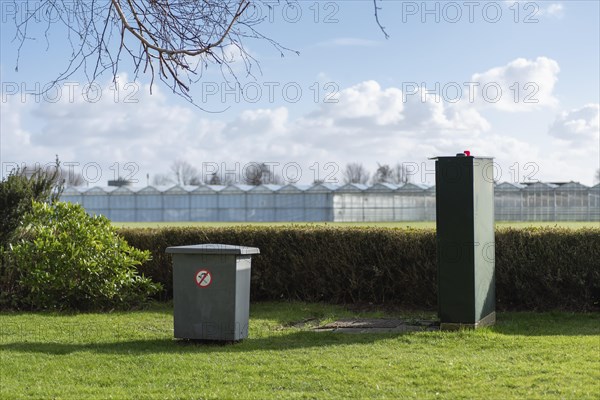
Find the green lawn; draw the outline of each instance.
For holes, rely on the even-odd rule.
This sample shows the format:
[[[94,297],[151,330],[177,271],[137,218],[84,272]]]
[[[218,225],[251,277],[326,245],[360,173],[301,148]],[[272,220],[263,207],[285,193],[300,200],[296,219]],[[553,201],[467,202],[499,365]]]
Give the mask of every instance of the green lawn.
[[[293,322],[315,317],[324,322],[355,315],[341,307],[317,304],[289,303],[258,303],[251,306],[250,337],[239,344],[215,345],[182,343],[172,339],[172,310],[170,305],[158,304],[145,311],[83,314],[0,313],[0,398],[156,398],[222,399],[317,398],[520,399],[552,398],[581,399],[597,399],[600,395],[600,314],[542,313],[499,313],[497,326],[476,331],[444,332],[418,332],[399,334],[362,334],[314,333],[307,327],[293,327]],[[411,316],[432,317],[427,313]],[[383,316],[381,312],[363,315]]]
[[[402,228],[411,228],[426,229],[435,228],[435,221],[410,221],[406,222],[324,222],[302,223],[278,222],[174,222],[113,222],[113,225],[119,227],[143,228],[170,227],[184,227],[188,226],[207,227],[252,226],[302,226],[306,225],[317,226],[368,226],[379,227]],[[520,221],[516,222],[506,222],[496,222],[496,227],[514,227],[518,228],[529,227],[565,227],[574,229],[587,227],[592,228],[600,228],[600,222],[584,222],[580,221],[564,222],[542,222],[536,221],[524,222]]]

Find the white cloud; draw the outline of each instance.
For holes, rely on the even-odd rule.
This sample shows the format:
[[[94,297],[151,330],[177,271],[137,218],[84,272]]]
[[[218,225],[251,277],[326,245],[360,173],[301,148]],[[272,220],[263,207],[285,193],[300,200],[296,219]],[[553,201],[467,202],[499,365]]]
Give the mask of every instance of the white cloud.
[[[283,133],[287,130],[288,116],[288,110],[284,107],[280,107],[273,109],[269,109],[247,110],[243,111],[239,117],[231,123],[227,125],[226,130],[232,133],[239,133],[242,135],[252,135],[257,133],[264,134],[279,134]]]
[[[578,144],[587,145],[589,141],[597,144],[600,140],[600,104],[588,104],[578,109],[574,109],[560,113],[554,122],[550,127],[549,134],[560,139],[566,140]]]
[[[33,114],[44,121],[44,127],[32,136],[37,144],[48,144],[52,143],[63,144],[73,141],[74,135],[82,145],[91,145],[98,139],[105,142],[129,141],[133,139],[142,139],[154,130],[165,132],[171,132],[188,123],[191,116],[191,109],[174,106],[166,107],[164,98],[155,87],[155,95],[150,97],[145,87],[132,87],[133,97],[140,103],[126,103],[123,98],[117,102],[105,86],[102,98],[97,102],[91,103],[78,96],[75,101],[71,102],[65,99],[57,103],[43,103],[35,110]]]
[[[540,17],[547,17],[560,19],[564,16],[565,10],[563,3],[533,2],[529,0],[504,0],[506,7],[510,9],[514,16],[518,17],[520,21],[527,21],[532,22],[536,20]],[[517,3],[519,6],[517,9]]]
[[[153,174],[166,172],[172,160],[183,159],[197,165],[203,162],[227,162],[227,168],[235,168],[235,162],[265,161],[283,164],[292,161],[303,165],[304,179],[310,182],[317,172],[309,167],[316,161],[336,163],[341,166],[351,160],[363,161],[369,168],[380,162],[412,161],[454,150],[456,146],[461,147],[489,128],[489,123],[473,108],[463,108],[430,98],[423,103],[419,94],[405,101],[399,88],[382,88],[376,81],[366,81],[340,91],[336,98],[339,103],[323,104],[316,110],[291,120],[287,107],[245,110],[230,122],[220,122],[209,119],[207,114],[194,112],[188,107],[169,105],[158,89],[151,97],[144,86],[137,91],[138,104],[117,103],[108,97],[92,104],[80,99],[35,105],[23,110],[3,107],[2,132],[17,132],[8,146],[3,146],[3,155],[19,161],[51,161],[57,152],[64,161],[82,164],[90,161],[102,163],[104,177],[95,184],[103,185],[115,173],[109,168],[116,163],[134,162],[141,168],[137,177],[144,185],[146,172]],[[39,129],[26,131],[31,115],[40,124]]]
[[[455,130],[468,130],[479,132],[489,129],[489,124],[473,109],[465,109],[460,106],[444,102],[440,97],[432,96],[422,97],[419,89],[414,93],[404,95],[400,89],[392,87],[383,90],[376,81],[365,81],[339,92],[335,97],[337,103],[324,104],[315,112],[308,115],[304,120],[307,125],[318,125],[322,128],[342,128],[346,131],[369,129],[380,131],[409,132],[417,133],[422,132],[428,132],[436,135],[441,132]]]
[[[0,109],[0,119],[1,123],[0,136],[0,148],[4,154],[6,149],[17,148],[23,149],[31,145],[31,134],[24,126],[23,117],[30,112],[30,108],[26,102],[22,102],[20,97],[11,98],[7,96],[2,102]],[[4,156],[2,161],[8,161]]]
[[[125,86],[127,76],[122,76],[118,98],[115,90],[110,90],[110,83],[101,87],[97,101],[91,102],[80,93],[82,85],[71,93],[64,85],[60,87],[61,97],[55,102],[43,101],[35,104],[32,96],[23,103],[20,95],[8,96],[2,105],[2,119],[0,128],[2,143],[2,162],[46,163],[53,160],[56,153],[62,161],[76,163],[80,166],[94,161],[102,165],[104,178],[96,184],[106,184],[105,180],[112,179],[113,172],[109,167],[115,163],[135,162],[143,170],[159,171],[167,169],[170,162],[178,158],[194,158],[206,150],[204,146],[213,131],[223,129],[221,123],[198,117],[191,108],[167,104],[159,88],[155,87],[151,96],[147,86]],[[135,102],[128,103],[126,99]]]
[[[479,86],[472,86],[475,94],[475,104],[480,107],[487,108],[494,108],[499,110],[512,112],[529,111],[541,108],[557,106],[558,100],[554,95],[554,89],[560,69],[558,64],[555,60],[545,57],[539,57],[534,60],[529,60],[522,58],[515,59],[504,66],[492,68],[482,73],[477,73],[472,76],[471,80]]]
[[[501,167],[500,180],[511,180],[511,169],[516,163],[539,162],[541,179],[560,179],[589,169],[589,161],[576,163],[560,162],[564,155],[560,143],[549,150],[541,148],[545,144],[496,132],[474,104],[450,104],[430,95],[423,102],[420,92],[404,99],[401,89],[393,87],[384,88],[377,81],[365,81],[344,89],[336,95],[337,103],[322,104],[312,111],[292,118],[287,107],[244,110],[228,121],[218,121],[210,114],[199,112],[188,107],[168,104],[158,88],[151,97],[146,87],[141,87],[137,93],[138,104],[118,103],[108,96],[93,104],[77,99],[72,102],[63,100],[53,104],[20,103],[16,98],[2,105],[2,149],[3,161],[49,162],[58,154],[65,162],[98,162],[102,164],[104,177],[94,184],[103,185],[115,175],[114,162],[119,163],[122,175],[124,162],[134,162],[140,167],[136,177],[142,185],[146,183],[145,175],[167,172],[172,161],[180,159],[186,160],[201,169],[202,163],[217,163],[221,169],[236,170],[236,163],[242,164],[252,161],[278,162],[280,170],[288,161],[301,164],[304,184],[332,171],[323,167],[328,161],[342,168],[347,162],[359,161],[372,171],[378,162],[392,164],[401,161],[416,161],[420,168],[427,157],[452,154],[469,149],[476,155],[494,156]],[[572,145],[569,151],[577,156],[576,160],[590,160],[598,148],[588,145],[595,125],[597,139],[598,104],[560,114],[550,132],[559,138],[572,138],[573,143],[588,143],[579,147]],[[414,178],[419,182],[432,182],[433,176],[431,171]]]
[[[540,169],[549,180],[566,182],[571,181],[578,181],[588,185],[592,185],[595,172],[598,168],[600,156],[599,151],[598,142],[584,146],[565,146],[564,142],[554,145],[549,152],[539,159]]]
[[[521,181],[528,177],[534,180],[559,181],[580,181],[585,184],[592,184],[593,173],[598,167],[600,140],[599,104],[588,104],[579,108],[561,112],[550,125],[547,133],[556,139],[540,142],[531,140],[520,146],[518,153],[526,155],[527,159],[514,158],[519,162],[510,167],[509,171],[511,175],[519,174]]]
[[[396,123],[403,119],[402,112],[403,109],[402,94],[399,89],[393,88],[382,90],[379,84],[374,81],[365,81],[335,94],[332,99],[333,102],[322,105],[319,111],[319,116],[327,118],[332,118],[342,122],[363,119],[367,119],[376,125],[384,125]]]
[[[558,18],[562,18],[564,15],[564,8],[563,4],[559,3],[553,3],[549,5],[544,9],[543,10],[543,14]]]

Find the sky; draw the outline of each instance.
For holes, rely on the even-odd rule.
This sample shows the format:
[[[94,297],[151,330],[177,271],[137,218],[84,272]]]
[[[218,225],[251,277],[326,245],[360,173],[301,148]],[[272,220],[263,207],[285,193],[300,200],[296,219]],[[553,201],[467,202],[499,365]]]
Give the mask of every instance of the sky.
[[[342,182],[344,165],[356,161],[373,173],[379,164],[405,164],[414,183],[434,184],[434,157],[452,155],[469,149],[472,155],[495,157],[494,178],[501,182],[548,181],[575,181],[594,186],[596,170],[600,167],[600,1],[524,1],[446,2],[380,1],[379,19],[389,36],[387,40],[374,18],[373,1],[331,1],[271,2],[271,9],[261,4],[247,18],[265,17],[256,29],[291,50],[282,54],[265,40],[247,40],[244,47],[255,60],[249,76],[237,51],[231,47],[232,67],[243,90],[231,90],[219,68],[211,64],[189,91],[198,108],[175,94],[167,86],[142,73],[136,77],[129,63],[121,63],[116,84],[107,72],[93,84],[94,96],[82,94],[89,82],[82,70],[43,94],[38,94],[67,67],[71,52],[64,27],[33,17],[24,46],[15,40],[15,22],[23,19],[23,2],[1,0],[0,63],[1,90],[0,155],[3,176],[22,163],[47,165],[58,155],[65,167],[84,176],[87,186],[105,186],[108,180],[122,176],[143,187],[157,175],[167,173],[175,160],[187,161],[205,176],[217,171],[238,180],[252,162],[266,162],[285,183]]]

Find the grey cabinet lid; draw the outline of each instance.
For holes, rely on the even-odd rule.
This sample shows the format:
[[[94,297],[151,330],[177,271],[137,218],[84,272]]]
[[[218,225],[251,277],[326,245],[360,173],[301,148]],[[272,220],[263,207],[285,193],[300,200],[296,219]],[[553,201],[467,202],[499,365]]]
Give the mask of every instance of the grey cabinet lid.
[[[165,251],[169,253],[203,254],[240,254],[238,255],[256,254],[260,254],[259,248],[253,247],[241,246],[222,244],[199,244],[195,245],[177,246],[168,247]]]

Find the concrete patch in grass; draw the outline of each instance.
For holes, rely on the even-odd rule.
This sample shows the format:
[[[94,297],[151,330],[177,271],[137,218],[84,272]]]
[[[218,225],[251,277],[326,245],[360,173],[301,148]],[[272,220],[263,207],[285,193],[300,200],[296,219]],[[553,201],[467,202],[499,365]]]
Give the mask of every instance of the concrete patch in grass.
[[[431,320],[413,320],[382,318],[362,318],[358,319],[352,318],[342,319],[320,326],[313,329],[317,332],[355,333],[397,333],[421,331],[432,331],[439,330],[439,322]]]

